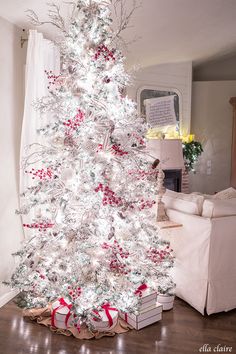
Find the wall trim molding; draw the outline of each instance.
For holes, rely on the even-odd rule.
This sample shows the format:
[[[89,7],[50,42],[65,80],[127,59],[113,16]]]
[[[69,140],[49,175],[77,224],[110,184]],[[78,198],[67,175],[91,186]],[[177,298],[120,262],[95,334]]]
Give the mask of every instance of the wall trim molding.
[[[0,297],[0,308],[2,307],[6,304],[16,296],[20,293],[19,292],[16,288],[15,290],[12,290],[8,292]]]

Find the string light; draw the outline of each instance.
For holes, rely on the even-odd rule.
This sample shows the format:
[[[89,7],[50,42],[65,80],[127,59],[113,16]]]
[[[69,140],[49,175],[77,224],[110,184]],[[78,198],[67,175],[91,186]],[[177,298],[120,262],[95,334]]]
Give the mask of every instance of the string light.
[[[146,283],[150,289],[161,287],[163,292],[173,292],[174,285],[168,274],[169,270],[173,265],[173,258],[165,258],[165,262],[157,262],[153,255],[156,250],[165,250],[169,243],[158,239],[153,206],[156,193],[156,181],[151,164],[145,154],[145,135],[147,127],[144,121],[137,115],[136,104],[121,93],[130,80],[124,69],[124,59],[112,40],[113,34],[110,24],[110,14],[107,1],[79,0],[67,34],[60,44],[62,63],[62,70],[59,77],[50,72],[50,79],[56,84],[50,85],[48,95],[34,103],[35,108],[39,111],[42,117],[42,127],[38,130],[45,138],[48,144],[34,146],[34,151],[29,147],[27,156],[24,161],[24,171],[30,171],[36,156],[41,166],[35,175],[34,184],[22,194],[22,206],[18,213],[25,214],[29,211],[41,209],[28,224],[33,236],[23,244],[23,249],[19,252],[20,262],[12,277],[10,285],[22,291],[19,305],[30,307],[42,307],[55,300],[68,297],[68,286],[74,283],[79,290],[79,297],[71,297],[72,311],[80,321],[88,324],[93,310],[108,302],[126,312],[136,311],[140,305],[136,291],[140,284]],[[50,121],[46,118],[50,112]]]

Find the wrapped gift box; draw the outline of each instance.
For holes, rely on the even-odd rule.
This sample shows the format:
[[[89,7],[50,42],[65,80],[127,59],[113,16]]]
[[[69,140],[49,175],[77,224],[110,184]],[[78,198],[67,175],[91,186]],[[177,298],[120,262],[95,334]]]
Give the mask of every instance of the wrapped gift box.
[[[139,310],[142,311],[155,305],[157,300],[157,292],[153,291],[148,290],[150,289],[145,289],[147,290],[142,291],[140,299],[140,303],[141,303]]]
[[[91,319],[91,323],[94,329],[95,330],[101,332],[105,332],[110,330],[116,326],[118,320],[119,314],[118,310],[114,307],[107,304],[102,306],[102,310],[100,311],[94,311],[95,317]]]
[[[161,320],[162,318],[162,305],[158,303],[155,303],[154,305],[144,310],[140,311],[138,315],[132,314],[133,313],[128,313],[120,312],[120,317],[126,321],[126,322],[137,330],[141,329],[156,322]]]
[[[62,329],[66,329],[69,327],[73,326],[72,322],[72,318],[70,310],[72,305],[71,304],[67,299],[66,299],[61,298],[56,301],[52,303],[51,320],[52,327],[53,326]]]
[[[158,294],[157,299],[157,301],[161,304],[162,304],[163,307],[163,311],[169,310],[173,308],[174,301],[175,297],[175,295],[168,295],[162,294]]]

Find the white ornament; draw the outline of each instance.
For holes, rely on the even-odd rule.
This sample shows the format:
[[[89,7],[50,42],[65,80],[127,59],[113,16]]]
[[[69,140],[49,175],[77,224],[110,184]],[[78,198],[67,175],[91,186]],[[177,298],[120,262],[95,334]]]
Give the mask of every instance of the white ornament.
[[[62,169],[61,176],[62,181],[66,182],[70,180],[74,177],[75,174],[73,169],[71,168],[65,168],[63,171]]]

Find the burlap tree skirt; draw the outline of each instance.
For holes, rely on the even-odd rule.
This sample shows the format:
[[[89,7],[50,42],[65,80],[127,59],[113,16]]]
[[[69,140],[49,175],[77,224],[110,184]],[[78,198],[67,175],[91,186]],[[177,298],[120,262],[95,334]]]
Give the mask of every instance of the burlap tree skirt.
[[[76,339],[93,339],[91,338],[99,339],[105,336],[115,336],[113,335],[126,332],[133,328],[128,325],[125,321],[119,318],[116,326],[109,331],[105,332],[93,332],[85,325],[81,326],[80,330],[74,327],[69,328],[65,330],[66,329],[61,329],[51,326],[51,309],[50,305],[46,307],[38,309],[28,309],[23,311],[23,316],[35,321],[38,323],[49,327],[52,332],[69,336],[73,335]]]

